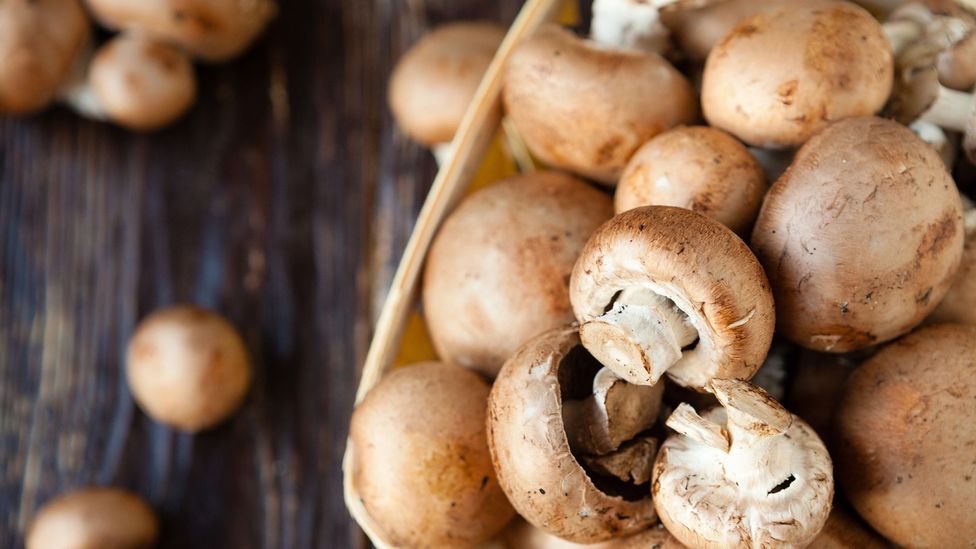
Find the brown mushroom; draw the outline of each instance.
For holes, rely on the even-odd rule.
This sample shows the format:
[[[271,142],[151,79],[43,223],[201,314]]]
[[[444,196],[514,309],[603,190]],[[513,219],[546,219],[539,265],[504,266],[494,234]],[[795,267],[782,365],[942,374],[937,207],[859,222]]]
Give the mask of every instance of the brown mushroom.
[[[631,50],[613,50],[591,44],[554,25],[547,25],[513,51],[506,73],[503,94],[506,110],[531,152],[549,165],[570,170],[606,183],[614,183],[631,156],[640,145],[664,130],[695,119],[697,107],[691,85],[673,66],[656,54]]]
[[[949,322],[976,325],[976,208],[971,208],[966,211],[964,222],[965,230],[965,240],[964,249],[959,269],[952,285],[944,297],[928,319],[933,322]]]
[[[834,120],[873,114],[882,108],[891,91],[893,68],[891,49],[880,24],[864,9],[850,3],[827,0],[814,0],[809,2],[788,3],[778,8],[762,12],[740,22],[711,52],[706,63],[701,99],[705,116],[711,125],[718,127],[753,145],[771,148],[799,146]]]
[[[747,234],[758,212],[767,185],[761,166],[742,144],[721,130],[705,127],[681,127],[660,134],[643,145],[632,157],[622,175],[615,194],[615,212],[620,213],[640,206],[663,205],[687,208],[719,221],[740,235]]]
[[[456,22],[435,29],[411,47],[399,60],[391,76],[388,92],[388,100],[394,116],[404,132],[412,138],[428,146],[450,143],[497,49],[505,35],[505,29],[495,24],[486,22]]]
[[[586,244],[574,268],[570,284],[570,299],[578,321],[583,345],[606,366],[630,383],[653,386],[665,372],[680,385],[702,389],[714,377],[750,378],[762,364],[770,345],[774,324],[772,294],[761,267],[744,242],[719,223],[689,210],[663,206],[647,206],[621,213],[599,228]]]
[[[514,514],[496,479],[487,445],[486,430],[486,403],[490,387],[475,373],[454,365],[434,361],[398,368],[383,378],[354,410],[350,427],[350,443],[354,451],[352,466],[353,483],[368,513],[382,531],[384,541],[396,547],[471,547],[488,540],[501,530]]]
[[[234,328],[221,315],[195,306],[178,305],[157,311],[142,321],[129,343],[126,356],[126,373],[130,389],[137,403],[153,419],[179,430],[195,432],[212,427],[226,419],[240,407],[251,381],[251,369],[243,342]]]
[[[26,549],[143,549],[153,546],[158,538],[159,524],[154,512],[144,500],[137,495],[124,490],[113,488],[90,487],[75,490],[59,496],[45,504],[33,520],[26,534],[25,541]]]
[[[724,37],[742,20],[753,15],[779,7],[788,0],[723,0],[725,1],[710,2],[692,9],[682,8],[681,2],[675,5],[681,9],[662,9],[661,20],[687,57],[696,62],[703,62],[713,47]]]
[[[849,119],[831,125],[801,148],[789,170],[770,188],[754,228],[752,246],[766,270],[775,295],[779,332],[790,340],[813,350],[847,352],[889,340],[912,329],[934,309],[951,285],[962,254],[963,228],[959,194],[937,153],[905,127],[889,120],[869,117]]]
[[[27,0],[6,0],[0,4],[0,113],[19,114],[37,111],[44,108],[54,100],[61,87],[69,77],[74,61],[82,52],[89,39],[91,25],[78,0],[53,0],[42,2]]]
[[[608,541],[603,543],[582,545],[562,539],[532,525],[521,519],[515,519],[506,529],[503,534],[504,544],[505,549],[684,549],[685,545],[680,544],[662,525],[653,526],[636,534]]]
[[[423,279],[423,306],[434,347],[443,360],[472,368],[492,377],[519,345],[534,335],[570,322],[573,318],[568,295],[568,278],[579,252],[592,232],[613,214],[610,198],[576,178],[556,172],[538,172],[499,181],[467,197],[446,220],[434,240],[428,256]]]
[[[841,486],[858,513],[879,532],[894,543],[907,547],[958,547],[976,539],[976,429],[973,424],[976,408],[976,326],[937,325],[924,327],[887,346],[859,367],[848,380],[834,421],[838,440],[836,458]]]

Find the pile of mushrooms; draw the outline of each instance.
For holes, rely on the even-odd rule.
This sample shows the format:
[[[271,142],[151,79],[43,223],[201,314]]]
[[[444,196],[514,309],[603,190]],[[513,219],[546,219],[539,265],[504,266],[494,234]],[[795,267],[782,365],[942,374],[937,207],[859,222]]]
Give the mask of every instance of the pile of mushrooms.
[[[80,0],[59,0],[45,1],[12,0],[0,4],[0,114],[22,115],[39,111],[60,100],[83,116],[108,121],[131,130],[146,131],[162,128],[183,116],[195,102],[197,91],[193,62],[213,63],[226,61],[240,55],[262,32],[278,10],[273,0],[164,0],[149,2],[130,2],[126,0]],[[119,33],[102,44],[96,44],[92,24],[93,19],[107,29]]]

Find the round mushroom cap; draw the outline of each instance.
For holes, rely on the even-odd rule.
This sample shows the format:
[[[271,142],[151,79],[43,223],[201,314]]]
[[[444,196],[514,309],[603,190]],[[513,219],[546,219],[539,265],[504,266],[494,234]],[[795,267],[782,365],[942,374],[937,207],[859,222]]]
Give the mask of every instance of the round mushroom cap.
[[[153,511],[144,500],[137,495],[124,490],[113,488],[90,487],[75,490],[59,496],[45,504],[33,520],[27,532],[25,543],[27,549],[102,549],[106,548],[129,549],[139,549],[153,546],[158,538],[159,524]]]
[[[494,376],[508,357],[526,340],[537,334],[573,321],[568,292],[569,276],[581,249],[594,230],[612,216],[612,204],[608,196],[573,177],[555,172],[538,172],[499,181],[467,197],[447,219],[436,236],[428,255],[423,281],[423,306],[433,344],[440,358]]]
[[[662,9],[662,21],[683,52],[693,61],[700,62],[705,60],[714,46],[723,38],[742,20],[753,15],[781,6],[786,0],[725,0],[714,2],[707,2],[702,6],[689,9],[684,7],[680,3],[672,5],[677,9]]]
[[[532,153],[549,165],[570,170],[605,183],[615,182],[632,154],[646,141],[665,130],[694,120],[697,115],[697,103],[691,86],[684,76],[657,54],[633,50],[612,50],[578,38],[570,32],[555,25],[547,25],[521,44],[512,54],[505,77],[503,96],[506,111]]]
[[[155,312],[141,322],[129,343],[126,358],[126,372],[129,386],[137,403],[153,419],[181,431],[196,432],[214,426],[232,415],[242,404],[251,380],[251,370],[244,344],[237,332],[224,318],[213,312],[191,305],[177,305]]]
[[[458,22],[445,25],[430,32],[408,50],[398,62],[391,76],[388,93],[390,107],[397,122],[410,137],[428,146],[451,141],[486,71],[505,35],[505,29],[495,24],[486,22]]]
[[[721,130],[707,127],[681,127],[660,134],[641,147],[629,161],[618,184],[614,199],[616,213],[647,205],[663,205],[687,208],[718,221],[741,235],[747,234],[760,208],[766,189],[765,177],[761,166],[742,144]]]
[[[701,389],[714,377],[749,379],[762,365],[771,344],[775,323],[774,306],[769,284],[760,265],[746,244],[730,230],[716,221],[689,210],[664,206],[647,206],[621,213],[600,227],[587,242],[574,268],[570,282],[570,299],[578,322],[586,323],[604,314],[622,291],[636,288],[649,290],[673,302],[698,333],[697,344],[683,350],[679,359],[666,372],[679,385]]]
[[[636,534],[611,540],[606,542],[594,544],[579,544],[562,539],[534,526],[522,519],[516,518],[506,529],[503,534],[506,549],[685,549],[684,545],[679,542],[660,524],[653,526]]]
[[[651,526],[656,520],[649,489],[629,486],[630,490],[601,489],[603,477],[591,476],[572,453],[563,421],[562,404],[571,389],[572,377],[583,377],[584,372],[598,367],[598,363],[583,350],[575,326],[553,329],[527,342],[506,362],[492,388],[488,409],[488,440],[499,483],[518,513],[533,525],[561,538],[578,543],[590,544],[633,534]]]
[[[488,450],[486,432],[486,404],[490,387],[475,373],[454,365],[435,362],[425,362],[398,369],[385,376],[353,412],[350,429],[350,442],[354,450],[352,470],[353,482],[366,509],[382,530],[386,542],[396,547],[468,547],[484,542],[500,531],[515,514],[497,482]]]
[[[37,111],[47,106],[55,97],[59,89],[69,76],[73,63],[88,41],[91,26],[78,0],[51,0],[40,2],[25,0],[8,0],[0,3],[0,113],[19,114]]]
[[[185,50],[193,57],[206,62],[220,62],[238,56],[262,33],[266,26],[277,13],[277,6],[273,0],[160,0],[135,2],[130,0],[85,0],[90,11],[102,25],[115,30],[129,32],[176,45]]]
[[[192,106],[196,96],[196,84],[193,66],[189,58],[179,49],[159,42],[135,36],[119,35],[99,49],[92,62],[89,78],[91,87],[99,105],[113,122],[133,130],[152,130],[168,124],[180,117]]]
[[[710,53],[705,67],[701,100],[705,116],[711,125],[721,128],[752,145],[773,148],[799,146],[834,120],[874,114],[883,107],[892,89],[893,63],[891,48],[879,22],[863,9],[851,3],[826,0],[812,0],[808,2],[787,3],[779,8],[757,14],[739,23]]]
[[[927,320],[933,322],[944,323],[949,322],[976,325],[976,210],[970,210],[966,212],[965,223],[966,231],[963,255],[952,285],[942,300]]]
[[[868,117],[845,120],[832,125],[800,148],[791,167],[769,190],[753,231],[752,246],[766,270],[775,293],[779,332],[795,343],[814,350],[845,353],[892,339],[914,328],[936,307],[952,284],[963,250],[963,228],[960,196],[938,153],[900,123]]]
[[[879,532],[894,543],[906,547],[957,547],[976,539],[976,426],[976,326],[936,325],[922,328],[887,346],[859,367],[849,378],[834,422],[839,444],[835,453],[841,486],[858,513]]]

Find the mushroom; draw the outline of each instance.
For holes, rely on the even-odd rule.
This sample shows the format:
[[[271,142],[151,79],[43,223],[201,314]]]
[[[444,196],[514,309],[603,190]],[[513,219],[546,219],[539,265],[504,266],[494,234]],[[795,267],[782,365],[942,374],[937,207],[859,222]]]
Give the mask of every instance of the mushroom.
[[[713,379],[709,386],[724,408],[715,408],[700,416],[687,404],[680,405],[665,423],[678,433],[665,441],[654,463],[653,498],[657,512],[666,528],[679,540],[690,547],[713,548],[792,546],[803,547],[814,539],[827,521],[833,495],[833,480],[830,456],[815,432],[801,419],[791,414],[762,390],[744,381]]]
[[[425,268],[422,293],[424,312],[434,347],[441,359],[494,376],[519,345],[534,335],[573,321],[568,292],[568,278],[579,253],[590,234],[613,213],[610,198],[574,177],[554,172],[536,172],[499,181],[468,196],[446,220],[433,241]]]
[[[353,411],[350,428],[350,443],[354,451],[352,465],[353,484],[368,513],[378,524],[385,542],[396,547],[469,547],[487,541],[502,529],[515,513],[497,482],[487,446],[486,429],[486,403],[490,387],[475,373],[454,365],[436,362],[425,362],[397,369],[385,376]]]
[[[690,83],[673,66],[656,54],[631,50],[613,50],[590,43],[555,25],[547,25],[518,46],[510,59],[504,82],[503,97],[506,111],[531,152],[549,165],[571,170],[604,183],[614,183],[632,154],[646,141],[666,129],[694,120],[698,110]]]
[[[26,534],[25,543],[27,549],[93,549],[98,548],[139,549],[153,546],[158,538],[159,524],[154,512],[145,501],[136,494],[116,488],[89,487],[75,490],[59,496],[45,504],[33,520]]]
[[[653,526],[636,534],[602,543],[583,545],[564,540],[533,526],[524,520],[516,519],[506,528],[503,534],[505,549],[686,549],[662,525]]]
[[[786,0],[726,0],[722,1],[709,2],[691,9],[667,9],[662,11],[660,19],[686,56],[694,62],[703,62],[713,47],[724,37],[742,20],[758,13],[769,11],[782,5]]]
[[[664,205],[688,208],[720,222],[739,234],[747,234],[758,212],[767,185],[761,166],[742,144],[721,130],[705,127],[681,127],[660,134],[643,145],[630,159],[618,184],[614,199],[616,213],[647,205]]]
[[[583,398],[591,389],[592,377],[601,367],[581,346],[576,328],[571,326],[549,331],[525,343],[505,364],[494,383],[488,402],[488,442],[499,483],[518,513],[532,524],[552,534],[576,543],[595,543],[636,533],[652,525],[656,520],[648,485],[639,486],[588,470],[572,452],[562,410],[565,401]]]
[[[714,377],[750,378],[761,365],[770,346],[774,327],[774,312],[771,291],[763,270],[744,242],[722,224],[689,210],[663,206],[646,206],[621,213],[597,229],[581,252],[570,279],[570,299],[579,324],[582,343],[598,360],[628,382],[640,385],[654,385],[665,372],[680,385],[702,389]]]
[[[493,23],[481,22],[456,22],[435,29],[411,47],[399,60],[391,76],[388,92],[388,103],[397,122],[408,136],[440,152],[450,143],[497,49],[505,35],[505,29]]]
[[[220,62],[238,56],[258,37],[277,12],[277,6],[273,0],[161,0],[134,2],[130,0],[85,0],[93,16],[103,25],[114,30],[130,32],[178,46],[197,59],[208,62]]]
[[[713,48],[706,62],[701,99],[705,117],[712,125],[727,131],[749,144],[769,148],[797,147],[834,120],[873,114],[883,107],[891,91],[893,68],[892,52],[881,26],[866,10],[847,2],[815,0],[809,2],[787,3],[780,7],[759,13],[742,21]]]
[[[932,322],[950,322],[976,325],[976,209],[971,208],[966,211],[964,220],[965,232],[965,238],[964,249],[959,269],[950,288],[936,308],[927,319]]]
[[[959,547],[976,539],[976,429],[973,422],[976,408],[976,326],[936,325],[921,328],[884,348],[854,371],[847,382],[834,422],[838,442],[836,452],[839,481],[854,508],[875,529],[897,545],[907,547]]]
[[[54,100],[60,88],[68,77],[75,60],[83,51],[88,41],[91,26],[83,9],[77,0],[52,0],[41,2],[26,0],[6,0],[0,4],[0,113],[19,114],[34,112],[44,108]]]
[[[137,403],[153,419],[182,431],[195,432],[212,427],[226,419],[240,407],[251,381],[251,369],[243,342],[233,327],[219,314],[191,305],[176,305],[153,313],[141,322],[128,345],[126,357],[126,372],[130,389]]]
[[[921,45],[932,50],[933,64],[937,70],[939,80],[948,87],[958,90],[970,90],[976,83],[976,21],[971,14],[959,8],[952,0],[932,6],[933,2],[906,2],[891,13],[884,26],[897,60],[907,49]]]
[[[937,153],[901,124],[877,118],[867,117],[843,120],[828,127],[800,149],[792,165],[767,194],[753,231],[752,247],[765,268],[775,295],[779,332],[788,339],[810,349],[840,353],[859,349],[895,338],[913,328],[933,310],[949,288],[959,264],[963,245],[963,227],[959,194]]]

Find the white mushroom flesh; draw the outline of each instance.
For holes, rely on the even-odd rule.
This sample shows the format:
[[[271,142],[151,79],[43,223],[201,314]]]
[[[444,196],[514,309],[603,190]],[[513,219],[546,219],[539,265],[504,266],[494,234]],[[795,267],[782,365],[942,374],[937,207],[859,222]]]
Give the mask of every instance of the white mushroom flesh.
[[[669,48],[669,32],[661,21],[659,11],[661,7],[674,3],[675,0],[594,0],[592,5],[591,38],[598,43],[621,49],[636,49],[658,53],[662,53]]]
[[[622,481],[638,485],[644,484],[650,481],[653,463],[657,448],[657,440],[652,437],[640,437],[624,445],[619,449],[603,456],[583,456],[583,461],[591,470],[598,474],[615,477]]]

